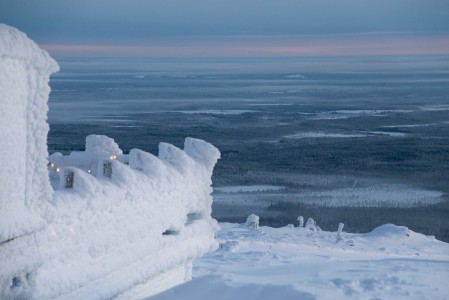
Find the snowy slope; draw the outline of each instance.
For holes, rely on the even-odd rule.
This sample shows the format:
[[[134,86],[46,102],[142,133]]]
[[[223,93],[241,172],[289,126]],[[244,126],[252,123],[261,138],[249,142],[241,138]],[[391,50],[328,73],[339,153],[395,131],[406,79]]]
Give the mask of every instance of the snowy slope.
[[[220,223],[221,229],[217,235],[222,248],[195,261],[192,281],[169,290],[149,299],[246,299],[342,299],[346,298],[367,299],[449,299],[449,245],[431,237],[416,233],[406,228],[389,224],[382,226],[367,234],[356,234],[342,233],[342,240],[337,243],[337,232],[313,231],[304,228],[290,227],[278,228],[262,227],[258,230],[249,230],[244,225],[225,223]]]

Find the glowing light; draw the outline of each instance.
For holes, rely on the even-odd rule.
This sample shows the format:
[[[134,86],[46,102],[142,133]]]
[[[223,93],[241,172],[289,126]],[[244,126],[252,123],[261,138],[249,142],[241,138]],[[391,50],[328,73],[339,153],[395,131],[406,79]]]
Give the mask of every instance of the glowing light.
[[[112,160],[114,160],[118,157],[115,155],[111,155],[110,158]]]
[[[58,174],[60,172],[60,168],[56,168],[55,170]]]
[[[53,163],[51,163],[51,167],[54,168],[55,166],[55,164]]]
[[[89,170],[87,170],[88,173],[92,173],[91,172],[90,168]]]

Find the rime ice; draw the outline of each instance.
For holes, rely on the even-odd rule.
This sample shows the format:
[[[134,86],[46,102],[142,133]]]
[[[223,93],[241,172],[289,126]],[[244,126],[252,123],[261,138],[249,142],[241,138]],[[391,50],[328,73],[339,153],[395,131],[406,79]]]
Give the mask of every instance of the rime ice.
[[[217,247],[214,237],[218,224],[211,217],[211,177],[213,168],[221,154],[215,147],[201,140],[186,138],[184,150],[161,142],[158,157],[135,148],[126,156],[112,138],[93,134],[86,138],[86,151],[72,152],[68,157],[56,152],[47,160],[47,141],[48,126],[46,122],[49,74],[58,70],[56,62],[22,33],[6,25],[0,25],[0,96],[2,103],[0,110],[0,167],[0,260],[1,264],[0,299],[111,299],[136,286],[144,286],[145,297],[190,279],[193,259]]]
[[[45,226],[45,221],[42,215],[46,204],[51,199],[51,190],[46,169],[48,124],[45,122],[48,109],[47,101],[50,90],[48,83],[50,74],[59,70],[57,63],[45,52],[15,28],[0,24],[0,158],[0,242],[32,232]]]
[[[248,216],[245,225],[250,229],[255,229],[259,228],[259,216],[255,215],[256,214],[252,214]]]

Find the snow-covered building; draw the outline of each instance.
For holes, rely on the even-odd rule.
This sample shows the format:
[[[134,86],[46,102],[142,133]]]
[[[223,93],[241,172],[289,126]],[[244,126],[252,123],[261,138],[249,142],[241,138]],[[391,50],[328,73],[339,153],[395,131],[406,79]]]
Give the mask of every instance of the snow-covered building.
[[[132,295],[148,296],[190,279],[193,259],[217,247],[214,235],[218,228],[216,221],[211,218],[211,174],[220,153],[215,147],[201,140],[186,138],[183,150],[165,143],[160,143],[158,156],[136,149],[125,155],[113,140],[105,136],[90,135],[86,140],[86,150],[68,155],[54,154],[48,160],[47,141],[48,126],[46,119],[50,74],[58,70],[56,62],[22,33],[12,27],[0,25],[0,140],[0,299],[128,299]]]
[[[48,83],[50,74],[59,70],[57,63],[44,51],[22,33],[11,27],[0,24],[0,157],[0,206],[1,210],[0,223],[0,242],[29,233],[44,227],[45,223],[40,215],[43,208],[43,203],[50,201],[52,193],[46,167],[47,161],[47,140],[48,126],[46,119],[48,108],[47,102],[50,90]]]

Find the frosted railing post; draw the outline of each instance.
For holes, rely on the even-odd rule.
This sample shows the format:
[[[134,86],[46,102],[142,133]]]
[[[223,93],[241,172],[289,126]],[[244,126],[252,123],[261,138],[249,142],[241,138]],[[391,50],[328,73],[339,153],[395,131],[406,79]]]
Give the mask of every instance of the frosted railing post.
[[[259,216],[255,215],[256,214],[252,214],[247,217],[247,220],[245,224],[246,224],[247,228],[252,229],[258,229],[259,227]]]
[[[0,158],[0,242],[8,240],[32,232],[45,226],[42,214],[46,204],[51,198],[52,191],[49,180],[47,165],[47,141],[48,125],[46,121],[48,108],[47,102],[50,89],[48,83],[50,74],[56,72],[59,68],[57,64],[45,51],[41,49],[23,33],[14,28],[0,24]]]
[[[64,178],[65,188],[73,188],[74,182],[74,176],[75,174],[73,170],[69,169],[65,169],[64,172]]]
[[[105,160],[103,163],[103,176],[108,178],[112,178],[112,162],[109,160]]]
[[[339,223],[338,227],[337,236],[337,242],[338,242],[342,240],[343,240],[342,234],[342,230],[344,226],[344,224],[343,223]]]

